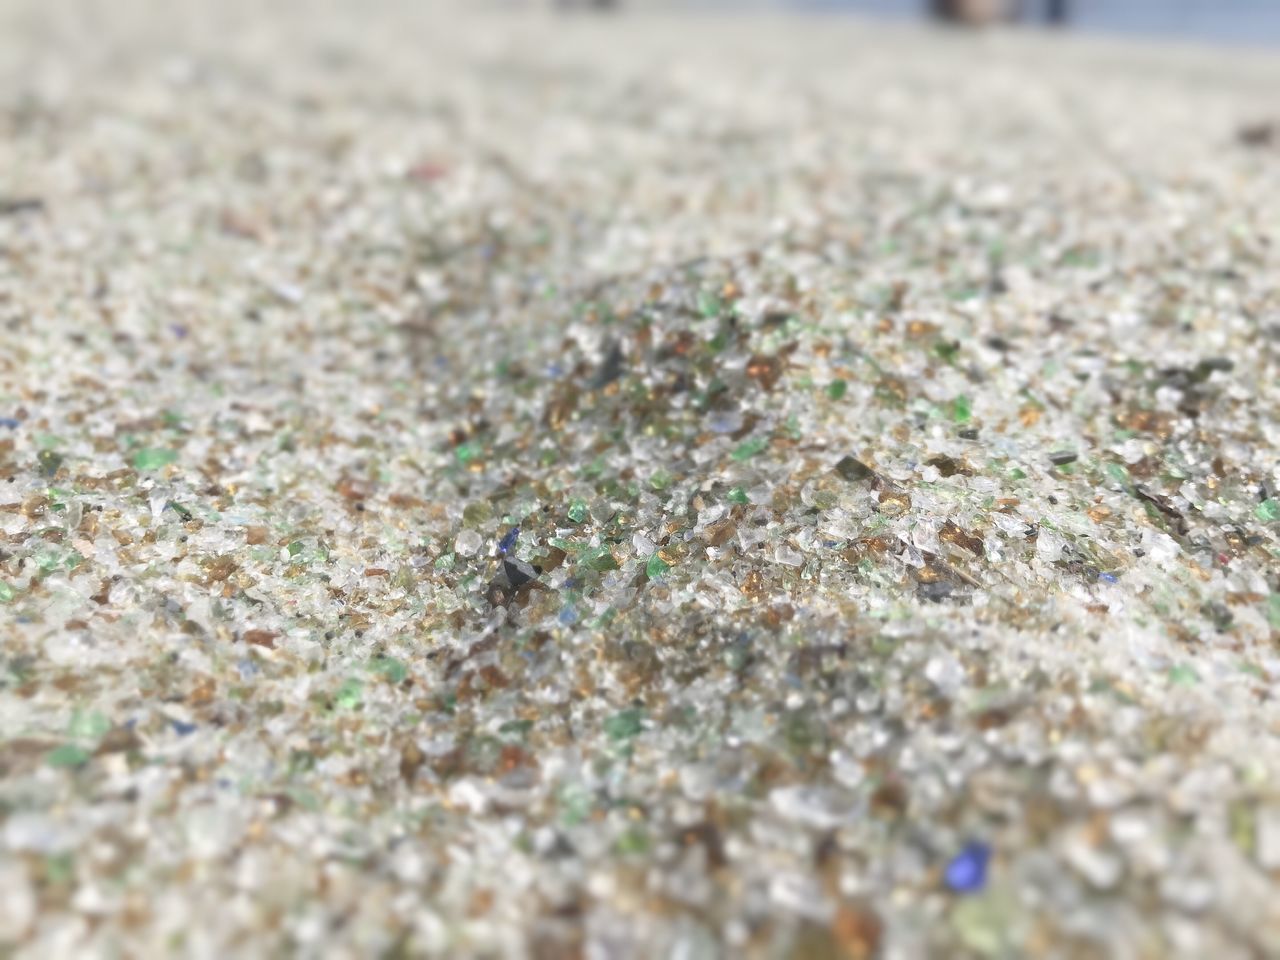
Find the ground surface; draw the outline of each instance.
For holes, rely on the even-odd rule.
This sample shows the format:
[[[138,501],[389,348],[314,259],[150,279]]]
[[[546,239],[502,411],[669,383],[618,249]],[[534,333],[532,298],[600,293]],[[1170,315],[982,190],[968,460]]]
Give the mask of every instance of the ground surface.
[[[434,18],[416,5],[8,3],[0,9],[0,935],[16,957],[130,956],[951,957],[1248,957],[1280,955],[1280,131],[1273,132],[1280,67],[1260,57],[998,36],[934,36],[838,21],[468,21]]]

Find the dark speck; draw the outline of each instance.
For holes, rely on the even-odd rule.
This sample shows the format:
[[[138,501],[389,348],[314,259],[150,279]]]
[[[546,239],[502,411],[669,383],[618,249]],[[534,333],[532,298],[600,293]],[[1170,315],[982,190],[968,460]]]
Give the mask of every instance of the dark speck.
[[[1280,130],[1280,126],[1266,121],[1260,121],[1241,126],[1237,131],[1237,138],[1240,144],[1249,147],[1266,147],[1278,139],[1277,135]]]
[[[844,479],[851,482],[855,482],[866,479],[874,474],[872,470],[859,460],[851,456],[845,456],[835,466],[836,472]]]
[[[40,472],[44,476],[50,478],[56,475],[63,461],[63,457],[51,450],[41,450],[37,456]]]
[[[529,563],[513,558],[508,558],[503,560],[501,576],[505,578],[511,588],[517,588],[536,579],[538,573]]]
[[[619,344],[615,341],[610,343],[601,366],[592,382],[592,386],[597,389],[607,385],[618,379],[622,374],[624,366],[624,354]]]
[[[953,585],[946,581],[940,580],[931,582],[920,583],[917,588],[917,592],[920,598],[929,602],[939,603],[949,598],[954,590]]]
[[[42,212],[45,208],[44,201],[37,197],[0,197],[0,216],[6,216],[29,212]]]
[[[1195,372],[1197,379],[1205,380],[1214,372],[1230,373],[1234,368],[1234,361],[1226,357],[1211,357],[1200,361],[1197,365]]]

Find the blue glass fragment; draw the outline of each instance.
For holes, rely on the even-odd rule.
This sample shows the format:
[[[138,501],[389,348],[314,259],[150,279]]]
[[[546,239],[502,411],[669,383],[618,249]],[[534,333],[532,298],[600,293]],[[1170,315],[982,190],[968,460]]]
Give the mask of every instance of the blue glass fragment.
[[[985,886],[988,866],[991,855],[991,846],[981,842],[970,842],[947,865],[944,875],[944,881],[947,887],[954,892],[965,893],[979,891]]]

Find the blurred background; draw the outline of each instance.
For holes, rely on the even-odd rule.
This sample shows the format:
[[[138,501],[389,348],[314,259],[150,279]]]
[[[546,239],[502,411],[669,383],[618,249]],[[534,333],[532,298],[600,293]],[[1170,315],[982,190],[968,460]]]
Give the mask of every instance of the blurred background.
[[[726,10],[842,12],[885,17],[909,18],[926,17],[972,24],[1007,22],[1058,26],[1075,30],[1232,43],[1280,44],[1280,0],[552,0],[557,6],[608,9],[671,7]],[[536,5],[537,0],[507,0],[518,5]]]

